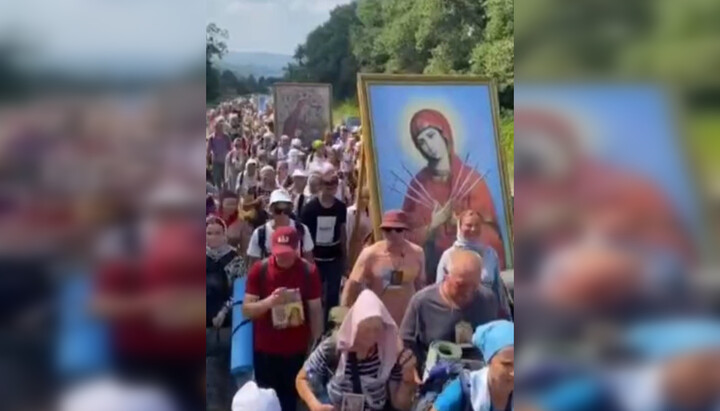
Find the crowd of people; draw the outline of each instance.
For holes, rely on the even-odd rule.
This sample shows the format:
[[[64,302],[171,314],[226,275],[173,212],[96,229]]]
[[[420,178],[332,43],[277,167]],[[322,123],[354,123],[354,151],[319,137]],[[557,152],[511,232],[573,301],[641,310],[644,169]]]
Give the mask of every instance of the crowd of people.
[[[480,239],[481,216],[470,210],[458,216],[458,240],[444,252],[435,282],[427,280],[424,250],[408,239],[409,217],[401,210],[386,211],[380,226],[383,238],[373,238],[369,215],[367,190],[358,189],[360,130],[339,126],[322,140],[304,144],[301,136],[275,136],[271,107],[261,113],[250,99],[236,99],[208,111],[206,231],[207,239],[206,268],[207,410],[243,409],[292,411],[304,407],[312,411],[331,410],[455,410],[472,403],[474,409],[512,410],[513,364],[512,301],[500,275],[497,256]],[[242,315],[252,323],[254,375],[241,377],[229,375],[232,306],[242,304]],[[476,358],[471,371],[454,370],[436,375],[450,363],[428,359],[435,342],[446,341],[463,348],[463,357]],[[245,282],[245,295],[233,299],[233,282],[239,279]],[[262,398],[275,405],[247,405]]]

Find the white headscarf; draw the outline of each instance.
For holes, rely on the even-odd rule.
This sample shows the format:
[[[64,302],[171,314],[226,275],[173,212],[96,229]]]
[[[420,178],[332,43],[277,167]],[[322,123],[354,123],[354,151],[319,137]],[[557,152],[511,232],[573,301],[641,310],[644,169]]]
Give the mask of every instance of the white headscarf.
[[[232,411],[281,411],[281,406],[278,398],[274,390],[270,389],[264,389],[258,388],[257,384],[253,381],[248,381],[235,395],[232,402]]]

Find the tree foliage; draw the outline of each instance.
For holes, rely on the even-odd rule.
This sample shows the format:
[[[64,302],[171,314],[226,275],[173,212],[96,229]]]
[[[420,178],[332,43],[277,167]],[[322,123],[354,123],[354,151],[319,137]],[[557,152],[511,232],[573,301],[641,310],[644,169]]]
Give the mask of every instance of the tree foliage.
[[[227,51],[227,47],[225,41],[228,37],[227,30],[222,29],[214,23],[209,23],[206,28],[206,101],[214,101],[220,96],[221,92],[220,76],[217,69],[213,65],[213,58],[220,59]]]
[[[286,78],[291,81],[298,81],[328,83],[332,83],[334,98],[339,100],[354,96],[356,87],[356,74],[358,70],[357,62],[352,52],[350,29],[358,24],[356,12],[356,2],[345,5],[339,6],[332,11],[329,20],[309,34],[305,43],[297,47],[294,56],[295,62],[290,64],[286,69]]]
[[[447,74],[476,74],[495,79],[501,90],[501,105],[511,110],[514,83],[513,0],[359,0],[350,4],[338,7],[331,14],[330,20],[311,33],[304,44],[297,47],[294,57],[296,61],[287,68],[286,79],[293,81],[307,81],[328,82],[334,85],[336,99],[346,99],[355,96],[355,72]]]

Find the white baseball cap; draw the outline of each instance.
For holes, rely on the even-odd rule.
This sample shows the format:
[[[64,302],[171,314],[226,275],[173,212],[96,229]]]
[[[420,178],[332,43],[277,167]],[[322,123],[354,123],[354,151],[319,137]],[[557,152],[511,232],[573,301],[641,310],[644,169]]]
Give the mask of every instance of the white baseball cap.
[[[271,193],[270,200],[269,204],[272,205],[272,204],[284,202],[285,203],[292,203],[292,200],[290,195],[286,190],[282,189],[276,189]]]

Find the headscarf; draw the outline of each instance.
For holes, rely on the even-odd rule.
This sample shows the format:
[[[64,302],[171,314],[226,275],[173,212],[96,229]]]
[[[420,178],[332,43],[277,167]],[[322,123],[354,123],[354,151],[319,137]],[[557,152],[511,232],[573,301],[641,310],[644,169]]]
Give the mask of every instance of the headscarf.
[[[288,152],[288,159],[287,159],[289,167],[289,174],[292,174],[295,170],[299,169],[303,169],[304,167],[300,158],[301,151],[296,148],[291,148]]]
[[[474,333],[472,340],[473,344],[480,350],[486,363],[489,363],[496,354],[504,348],[509,347],[514,345],[514,323],[506,320],[495,320],[477,327]]]
[[[364,320],[375,317],[381,318],[384,326],[384,331],[378,343],[378,354],[381,364],[378,376],[380,380],[387,380],[393,367],[397,360],[399,354],[398,337],[398,327],[387,309],[375,293],[369,290],[363,290],[353,305],[348,311],[337,333],[337,349],[342,353],[336,374],[344,376],[348,350],[352,350],[359,324]]]
[[[473,336],[472,342],[482,353],[485,362],[489,363],[496,354],[504,348],[509,347],[514,345],[514,323],[504,320],[496,320],[477,327]],[[489,367],[486,366],[480,370],[471,373],[469,378],[470,386],[470,400],[472,405],[472,409],[476,411],[490,411],[492,402],[489,390]]]
[[[435,110],[427,109],[418,111],[412,118],[410,125],[410,132],[414,143],[418,148],[418,143],[417,139],[421,132],[428,128],[434,128],[438,130],[447,143],[449,153],[454,153],[454,145],[452,129],[448,121],[443,114]]]
[[[702,318],[691,318],[689,319],[682,319],[662,320],[640,324],[635,326],[628,331],[624,337],[626,344],[648,360],[665,360],[680,355],[705,350],[720,350],[720,321]]]
[[[255,158],[251,158],[247,160],[245,165],[245,169],[242,175],[242,185],[239,185],[240,181],[238,181],[237,189],[245,189],[253,187],[257,185],[258,181],[258,169],[257,171],[258,162]],[[251,164],[256,166],[256,171],[252,176],[249,171],[249,167]]]
[[[254,381],[249,381],[243,385],[241,389],[234,395],[232,403],[232,411],[281,411],[281,406],[278,397],[273,389],[267,389],[259,388]]]
[[[225,237],[225,240],[219,247],[213,248],[207,245],[206,246],[206,256],[216,261],[235,249],[227,243],[227,237]],[[227,224],[220,217],[216,216],[211,216],[206,219],[206,228],[208,225],[215,224],[220,225],[223,229],[223,233],[227,233]]]
[[[223,202],[225,199],[232,198],[240,200],[236,194],[228,190],[223,190],[220,195],[219,199],[219,203],[218,210],[216,213],[220,218],[222,218],[227,228],[228,227],[235,223],[238,219],[238,210],[236,209],[228,216],[226,217],[222,215],[223,211]]]

